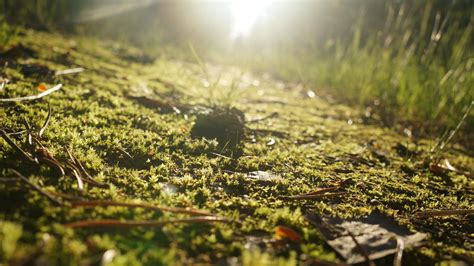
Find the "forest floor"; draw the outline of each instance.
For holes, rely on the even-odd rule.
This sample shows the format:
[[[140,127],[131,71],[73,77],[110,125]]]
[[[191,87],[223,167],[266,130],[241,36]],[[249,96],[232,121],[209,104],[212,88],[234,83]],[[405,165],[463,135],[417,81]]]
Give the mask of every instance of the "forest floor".
[[[94,265],[111,263],[115,265],[197,264],[248,265],[293,265],[300,263],[319,265],[335,265],[365,261],[367,256],[378,265],[392,265],[397,256],[381,253],[394,254],[397,246],[404,265],[431,265],[441,262],[471,265],[474,254],[473,215],[466,214],[473,206],[473,154],[458,145],[452,145],[437,155],[439,163],[433,161],[431,149],[436,140],[411,137],[408,130],[402,133],[380,126],[377,118],[338,103],[314,88],[280,82],[264,74],[244,73],[234,68],[150,58],[136,49],[110,42],[29,31],[25,31],[16,43],[0,52],[0,80],[8,79],[0,89],[0,99],[35,95],[63,84],[60,89],[37,100],[0,103],[0,262],[13,265],[36,263],[47,265]],[[423,211],[457,209],[459,214],[442,216]]]

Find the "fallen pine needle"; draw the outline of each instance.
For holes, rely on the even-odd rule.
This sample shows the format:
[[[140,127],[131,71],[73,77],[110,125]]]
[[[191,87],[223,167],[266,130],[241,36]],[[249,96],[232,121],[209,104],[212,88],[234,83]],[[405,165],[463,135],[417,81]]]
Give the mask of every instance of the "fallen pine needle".
[[[74,228],[104,227],[137,227],[143,226],[148,227],[161,226],[169,224],[194,223],[218,223],[216,222],[229,223],[230,221],[229,219],[217,217],[205,216],[203,217],[196,217],[180,219],[176,219],[165,221],[150,220],[148,221],[125,221],[109,219],[99,220],[83,220],[67,224],[63,226]]]
[[[51,195],[44,191],[38,186],[33,183],[27,178],[18,172],[18,171],[11,169],[11,170],[14,174],[28,185],[54,203],[59,205],[63,205],[63,203],[59,200],[51,196]]]
[[[100,206],[104,207],[105,206],[111,206],[128,207],[141,208],[153,210],[165,211],[175,213],[187,214],[192,215],[198,215],[202,216],[217,217],[217,216],[210,213],[197,210],[190,210],[182,208],[170,207],[156,206],[147,204],[135,203],[118,202],[108,201],[79,201],[71,203],[73,208],[91,208]]]
[[[52,110],[50,105],[48,102],[48,113],[47,117],[40,130],[38,134],[39,137],[41,138],[44,132],[49,124],[50,120],[51,120]]]
[[[319,195],[323,194],[327,192],[332,192],[340,188],[341,187],[330,187],[326,188],[322,188],[318,190],[308,193],[297,195],[298,196],[304,196],[315,195]]]
[[[63,75],[74,74],[79,73],[84,71],[85,69],[81,67],[77,68],[62,70],[56,71],[55,74],[57,76]]]
[[[0,135],[11,147],[19,152],[29,161],[37,164],[39,163],[37,159],[33,157],[21,148],[12,140],[7,132],[1,129],[0,130]]]
[[[30,96],[20,97],[14,98],[0,99],[0,102],[16,102],[27,101],[36,100],[46,96],[62,88],[62,84],[58,84],[52,88],[45,91],[39,94]]]
[[[434,210],[422,211],[415,213],[415,216],[420,217],[427,217],[444,216],[461,215],[465,215],[474,214],[474,209],[453,209],[449,210]]]
[[[281,197],[282,199],[291,200],[316,200],[328,197],[333,197],[345,195],[350,193],[344,192],[328,193],[322,192],[317,194],[317,192],[313,192],[313,193],[304,194],[300,195],[290,196],[285,196]]]

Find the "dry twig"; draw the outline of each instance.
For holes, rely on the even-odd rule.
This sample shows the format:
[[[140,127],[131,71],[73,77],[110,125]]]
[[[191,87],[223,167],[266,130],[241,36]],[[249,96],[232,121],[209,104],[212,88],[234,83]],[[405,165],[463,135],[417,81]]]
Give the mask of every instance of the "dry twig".
[[[156,206],[147,204],[137,203],[116,202],[110,201],[102,201],[98,200],[96,201],[82,201],[72,202],[72,207],[79,208],[91,208],[101,206],[103,207],[108,206],[131,207],[137,208],[141,208],[153,210],[164,211],[175,213],[187,214],[200,216],[213,217],[218,217],[215,215],[207,212],[196,210],[191,210],[182,208],[170,207]]]
[[[247,121],[245,122],[248,123],[254,123],[263,121],[269,119],[277,117],[279,115],[278,112],[274,112],[262,118],[255,119]]]
[[[12,169],[11,171],[19,178],[25,182],[28,185],[44,196],[48,199],[54,203],[58,205],[63,205],[63,203],[59,200],[53,197],[46,192],[44,191],[38,186],[33,183],[27,178],[17,171]]]
[[[0,99],[0,102],[16,102],[27,101],[36,100],[46,96],[62,88],[62,84],[59,84],[39,94],[30,96],[20,97],[14,98]]]
[[[316,192],[306,194],[291,196],[285,196],[281,197],[282,199],[291,200],[316,200],[328,197],[335,197],[350,194],[346,192],[324,193],[326,192],[317,193],[320,191],[316,191]]]
[[[141,227],[139,226],[150,227],[163,226],[169,224],[194,223],[218,223],[216,222],[228,223],[231,221],[225,218],[206,216],[202,217],[197,217],[178,219],[174,219],[166,221],[151,220],[147,221],[125,221],[109,219],[99,220],[83,220],[67,224],[65,224],[66,227],[77,228],[102,227]]]
[[[376,266],[374,262],[371,260],[370,259],[369,255],[367,252],[360,244],[357,240],[356,238],[351,232],[347,230],[348,235],[351,237],[354,242],[356,246],[356,247],[363,256],[365,258],[367,265],[372,266]]]
[[[29,161],[37,164],[39,163],[38,160],[18,146],[10,137],[8,133],[2,129],[0,129],[0,135],[11,147],[19,152]]]

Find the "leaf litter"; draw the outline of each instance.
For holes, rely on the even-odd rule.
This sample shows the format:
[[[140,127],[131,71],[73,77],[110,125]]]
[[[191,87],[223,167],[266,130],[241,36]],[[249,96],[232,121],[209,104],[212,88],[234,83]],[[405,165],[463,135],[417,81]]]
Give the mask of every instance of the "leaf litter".
[[[400,261],[400,240],[405,248],[421,246],[427,238],[427,234],[418,232],[413,234],[405,228],[399,225],[392,219],[378,212],[372,212],[370,215],[360,219],[346,220],[330,217],[321,217],[310,211],[308,211],[304,217],[323,234],[329,246],[333,249],[350,264],[363,262],[368,260],[375,260],[393,254],[397,254],[396,259]],[[360,252],[353,252],[358,248]],[[364,252],[367,253],[365,257]]]

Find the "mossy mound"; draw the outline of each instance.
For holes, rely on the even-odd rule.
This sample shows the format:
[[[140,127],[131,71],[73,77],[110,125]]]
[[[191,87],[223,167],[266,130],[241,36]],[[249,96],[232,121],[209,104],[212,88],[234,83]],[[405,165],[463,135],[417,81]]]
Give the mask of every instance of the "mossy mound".
[[[218,141],[220,147],[224,149],[232,149],[239,145],[244,138],[245,130],[245,123],[244,125],[245,118],[244,113],[235,108],[229,109],[215,108],[208,113],[198,115],[195,123],[191,131],[191,136],[195,138],[199,138],[203,137],[210,140],[215,139]]]

